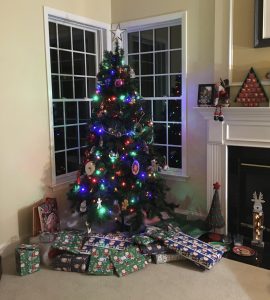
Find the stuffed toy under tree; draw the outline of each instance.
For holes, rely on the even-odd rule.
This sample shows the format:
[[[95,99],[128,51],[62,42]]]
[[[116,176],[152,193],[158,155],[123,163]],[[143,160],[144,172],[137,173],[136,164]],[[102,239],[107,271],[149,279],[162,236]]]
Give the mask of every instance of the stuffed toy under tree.
[[[213,229],[214,231],[213,233],[209,233],[209,238],[212,240],[220,240],[220,235],[216,233],[215,232],[216,228],[222,228],[225,224],[225,222],[221,212],[221,210],[218,191],[220,188],[220,184],[217,182],[213,184],[213,186],[215,191],[213,197],[212,203],[207,217],[206,222],[210,230]]]
[[[153,137],[153,124],[150,116],[144,112],[144,102],[136,90],[134,83],[135,72],[129,66],[124,64],[124,50],[119,48],[118,40],[116,40],[114,52],[105,51],[103,60],[99,67],[99,71],[97,75],[97,82],[96,93],[93,98],[92,105],[92,114],[89,125],[88,146],[84,152],[84,158],[76,181],[68,194],[73,206],[82,214],[87,214],[87,221],[91,227],[93,223],[114,219],[123,226],[128,221],[130,231],[138,230],[146,218],[161,217],[161,211],[171,212],[171,207],[165,201],[167,187],[158,172],[160,167],[158,155],[154,154],[152,145]]]

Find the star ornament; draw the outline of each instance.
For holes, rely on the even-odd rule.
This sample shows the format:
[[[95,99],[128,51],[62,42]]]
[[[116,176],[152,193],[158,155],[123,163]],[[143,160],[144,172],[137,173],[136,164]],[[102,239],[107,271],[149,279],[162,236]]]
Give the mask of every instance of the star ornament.
[[[214,189],[217,190],[222,186],[217,182],[213,184]]]
[[[120,30],[120,25],[118,24],[116,28],[116,29],[113,30],[113,28],[111,31],[113,35],[112,40],[113,38],[113,41],[117,40],[122,42],[122,35],[124,31],[125,33],[126,29],[122,30],[121,28]]]

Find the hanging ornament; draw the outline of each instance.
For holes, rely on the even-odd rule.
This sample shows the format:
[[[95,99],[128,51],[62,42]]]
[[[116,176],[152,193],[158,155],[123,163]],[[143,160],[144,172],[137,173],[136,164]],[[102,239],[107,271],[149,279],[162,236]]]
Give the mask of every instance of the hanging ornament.
[[[95,163],[93,161],[89,161],[85,166],[85,171],[88,176],[92,175],[94,173],[95,169]]]
[[[125,199],[122,203],[122,211],[126,210],[128,207],[129,203],[127,199]]]
[[[103,147],[104,141],[103,142],[103,138],[101,135],[99,141],[99,146],[102,147]]]
[[[109,156],[109,157],[114,164],[115,160],[117,160],[119,158],[119,154],[112,151],[110,151]]]
[[[85,200],[81,202],[80,208],[80,212],[84,213],[85,211],[86,213],[87,207],[86,200]]]
[[[131,166],[132,173],[133,175],[137,175],[138,174],[140,169],[140,165],[138,161],[136,160],[135,159],[133,163],[132,164],[132,168]]]
[[[96,135],[92,133],[89,135],[89,141],[90,143],[94,143],[96,139]]]
[[[91,147],[90,154],[93,154],[95,152],[96,148],[96,146],[92,146],[94,147]]]
[[[124,83],[122,79],[116,79],[114,83],[115,87],[117,87],[117,88],[122,86]]]
[[[100,209],[102,206],[102,202],[101,198],[98,198],[97,205],[98,203],[97,209]]]
[[[136,75],[134,70],[132,67],[130,70],[130,78],[135,78]]]

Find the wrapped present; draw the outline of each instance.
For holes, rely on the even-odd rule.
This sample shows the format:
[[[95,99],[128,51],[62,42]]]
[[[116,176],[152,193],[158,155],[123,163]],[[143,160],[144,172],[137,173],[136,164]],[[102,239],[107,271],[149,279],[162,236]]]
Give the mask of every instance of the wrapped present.
[[[121,250],[125,249],[131,245],[132,243],[132,239],[125,236],[126,235],[120,234],[111,234],[113,233],[105,235],[99,234],[93,234],[89,235],[82,248],[80,252],[86,254],[90,254],[92,250],[92,248],[96,247],[100,248],[104,248]]]
[[[88,273],[94,275],[113,275],[113,265],[109,257],[110,251],[110,249],[104,248],[98,248],[94,247],[93,249],[92,247],[91,257],[88,269]]]
[[[113,249],[110,252],[110,257],[116,272],[119,277],[129,274],[144,268],[145,267],[147,263],[145,257],[139,253],[138,254],[138,250],[134,247],[132,246],[122,251],[118,251]]]
[[[146,245],[139,245],[141,253],[146,255],[150,255],[164,253],[168,253],[168,252],[172,253],[172,250],[170,250],[159,242],[154,242],[154,243]]]
[[[145,245],[145,246],[150,244],[154,242],[154,239],[148,236],[144,235],[137,235],[133,237],[133,242],[136,244],[141,245]]]
[[[56,270],[60,271],[77,272],[82,273],[86,272],[88,266],[89,260],[89,255],[77,254],[66,253],[62,253],[54,258],[52,265],[52,267]]]
[[[39,270],[40,268],[40,263],[39,248],[37,245],[33,244],[33,245],[22,244],[17,247],[15,251],[16,265],[16,269],[18,274],[22,276],[25,275],[33,273]]]
[[[63,231],[58,233],[55,240],[52,244],[52,247],[60,250],[64,250],[75,254],[79,254],[82,247],[84,235],[83,237],[82,233],[73,231]]]
[[[153,262],[157,264],[161,264],[174,261],[181,261],[186,259],[181,255],[176,253],[171,253],[173,254],[156,254],[152,255]]]

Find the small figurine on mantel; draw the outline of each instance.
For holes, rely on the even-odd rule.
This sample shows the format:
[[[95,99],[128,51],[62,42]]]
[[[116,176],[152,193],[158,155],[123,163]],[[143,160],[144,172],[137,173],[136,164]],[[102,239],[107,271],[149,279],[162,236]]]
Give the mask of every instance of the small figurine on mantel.
[[[224,79],[220,78],[219,82],[215,84],[216,94],[214,101],[214,106],[222,106],[226,107],[230,106],[230,90],[229,81],[228,79],[222,80]]]
[[[259,196],[257,196],[256,190],[253,194],[253,199],[250,201],[254,202],[253,209],[253,237],[252,244],[260,247],[264,247],[263,236],[263,232],[264,228],[263,224],[264,220],[264,216],[262,204],[266,202],[263,199],[263,195],[260,191]]]

